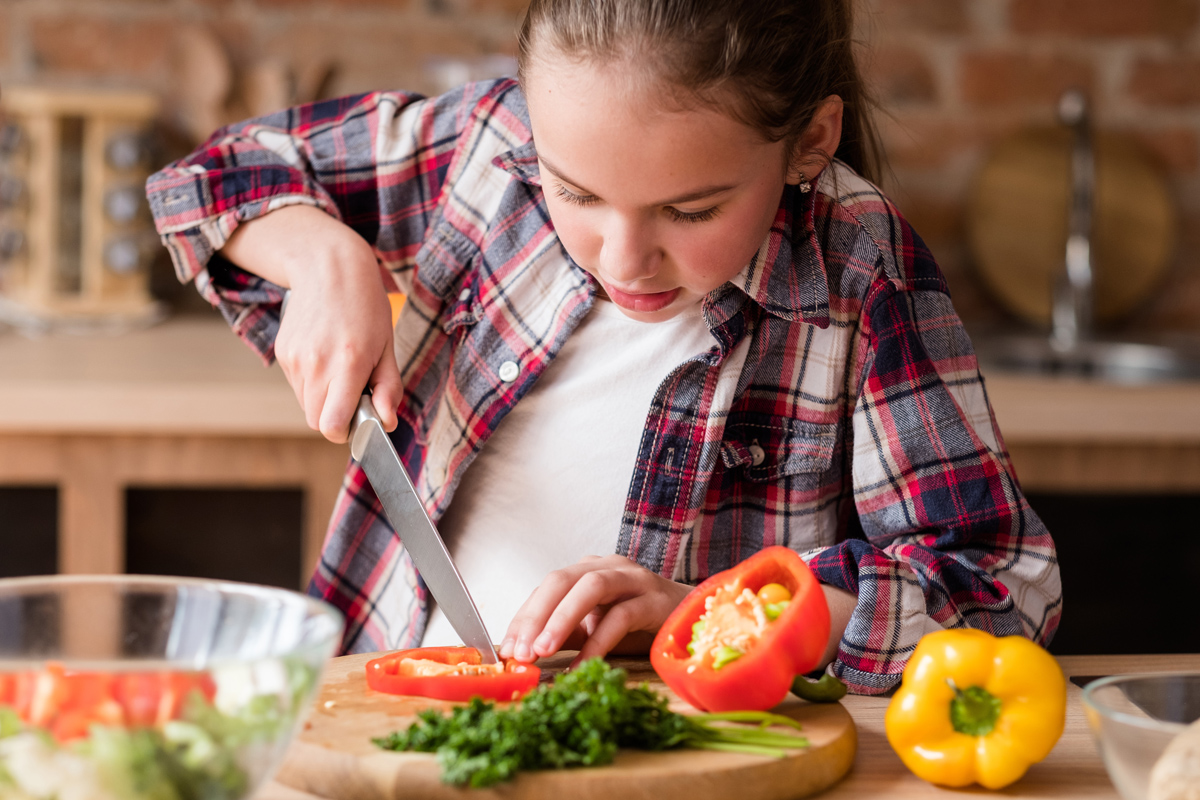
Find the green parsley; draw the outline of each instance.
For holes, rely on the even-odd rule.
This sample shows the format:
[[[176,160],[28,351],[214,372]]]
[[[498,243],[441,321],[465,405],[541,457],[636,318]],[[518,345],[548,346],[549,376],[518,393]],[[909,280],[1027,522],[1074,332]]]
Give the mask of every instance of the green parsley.
[[[668,710],[666,699],[645,686],[628,687],[626,671],[612,667],[595,657],[568,673],[557,676],[553,684],[541,684],[519,704],[505,709],[477,698],[445,715],[433,709],[419,713],[417,722],[405,730],[372,740],[382,749],[437,753],[445,783],[483,787],[511,779],[520,770],[557,769],[610,764],[620,747],[657,751],[686,747],[784,757],[788,751],[808,747],[805,736],[768,730],[772,726],[801,727],[790,717],[755,711],[684,715]],[[740,725],[712,725],[717,722],[744,723]]]

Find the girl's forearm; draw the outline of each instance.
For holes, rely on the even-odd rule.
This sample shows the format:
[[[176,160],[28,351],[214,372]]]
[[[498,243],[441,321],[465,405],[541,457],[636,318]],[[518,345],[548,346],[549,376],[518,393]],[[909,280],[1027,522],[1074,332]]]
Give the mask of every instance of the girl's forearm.
[[[820,664],[822,668],[832,662],[836,657],[841,640],[844,634],[850,618],[857,604],[857,596],[842,589],[823,583],[821,587],[824,593],[830,613],[830,636]]]
[[[345,224],[321,210],[309,205],[293,205],[280,208],[262,216],[240,224],[220,251],[227,259],[243,269],[285,288],[292,288],[319,279],[331,270],[340,271],[342,280],[361,274],[375,274],[377,264],[374,254],[367,242]]]

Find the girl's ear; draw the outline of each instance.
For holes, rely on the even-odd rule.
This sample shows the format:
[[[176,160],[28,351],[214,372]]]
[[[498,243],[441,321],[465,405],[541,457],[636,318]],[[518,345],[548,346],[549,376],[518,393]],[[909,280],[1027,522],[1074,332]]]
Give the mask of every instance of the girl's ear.
[[[796,184],[815,178],[830,162],[836,152],[841,139],[843,111],[843,102],[839,95],[831,95],[820,103],[810,122],[797,143],[788,168],[787,183]]]

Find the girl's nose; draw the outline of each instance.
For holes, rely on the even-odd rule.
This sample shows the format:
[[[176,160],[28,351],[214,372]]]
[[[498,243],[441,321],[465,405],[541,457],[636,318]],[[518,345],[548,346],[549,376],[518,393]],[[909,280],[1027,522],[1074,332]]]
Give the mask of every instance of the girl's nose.
[[[604,230],[600,258],[600,267],[604,276],[610,280],[627,286],[636,282],[656,275],[662,260],[662,252],[654,240],[649,226],[643,222],[620,215],[614,214],[608,220]]]

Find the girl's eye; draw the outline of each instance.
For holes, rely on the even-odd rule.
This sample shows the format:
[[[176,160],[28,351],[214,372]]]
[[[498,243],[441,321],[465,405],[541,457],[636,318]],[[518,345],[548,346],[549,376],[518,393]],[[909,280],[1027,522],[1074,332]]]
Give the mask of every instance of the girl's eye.
[[[712,220],[718,213],[720,208],[714,207],[696,212],[685,212],[667,205],[666,210],[670,217],[676,222],[695,223],[700,223]],[[582,195],[571,191],[561,184],[558,184],[555,192],[558,198],[570,204],[581,206],[587,206],[598,202],[598,198],[592,195]]]
[[[667,211],[674,220],[678,222],[682,222],[699,223],[708,221],[716,217],[719,211],[719,207],[714,207],[696,212],[684,212],[672,207],[667,207]]]
[[[587,195],[580,195],[570,191],[560,184],[557,188],[556,193],[559,198],[568,203],[583,206],[589,205],[595,203],[597,199],[595,196]]]

